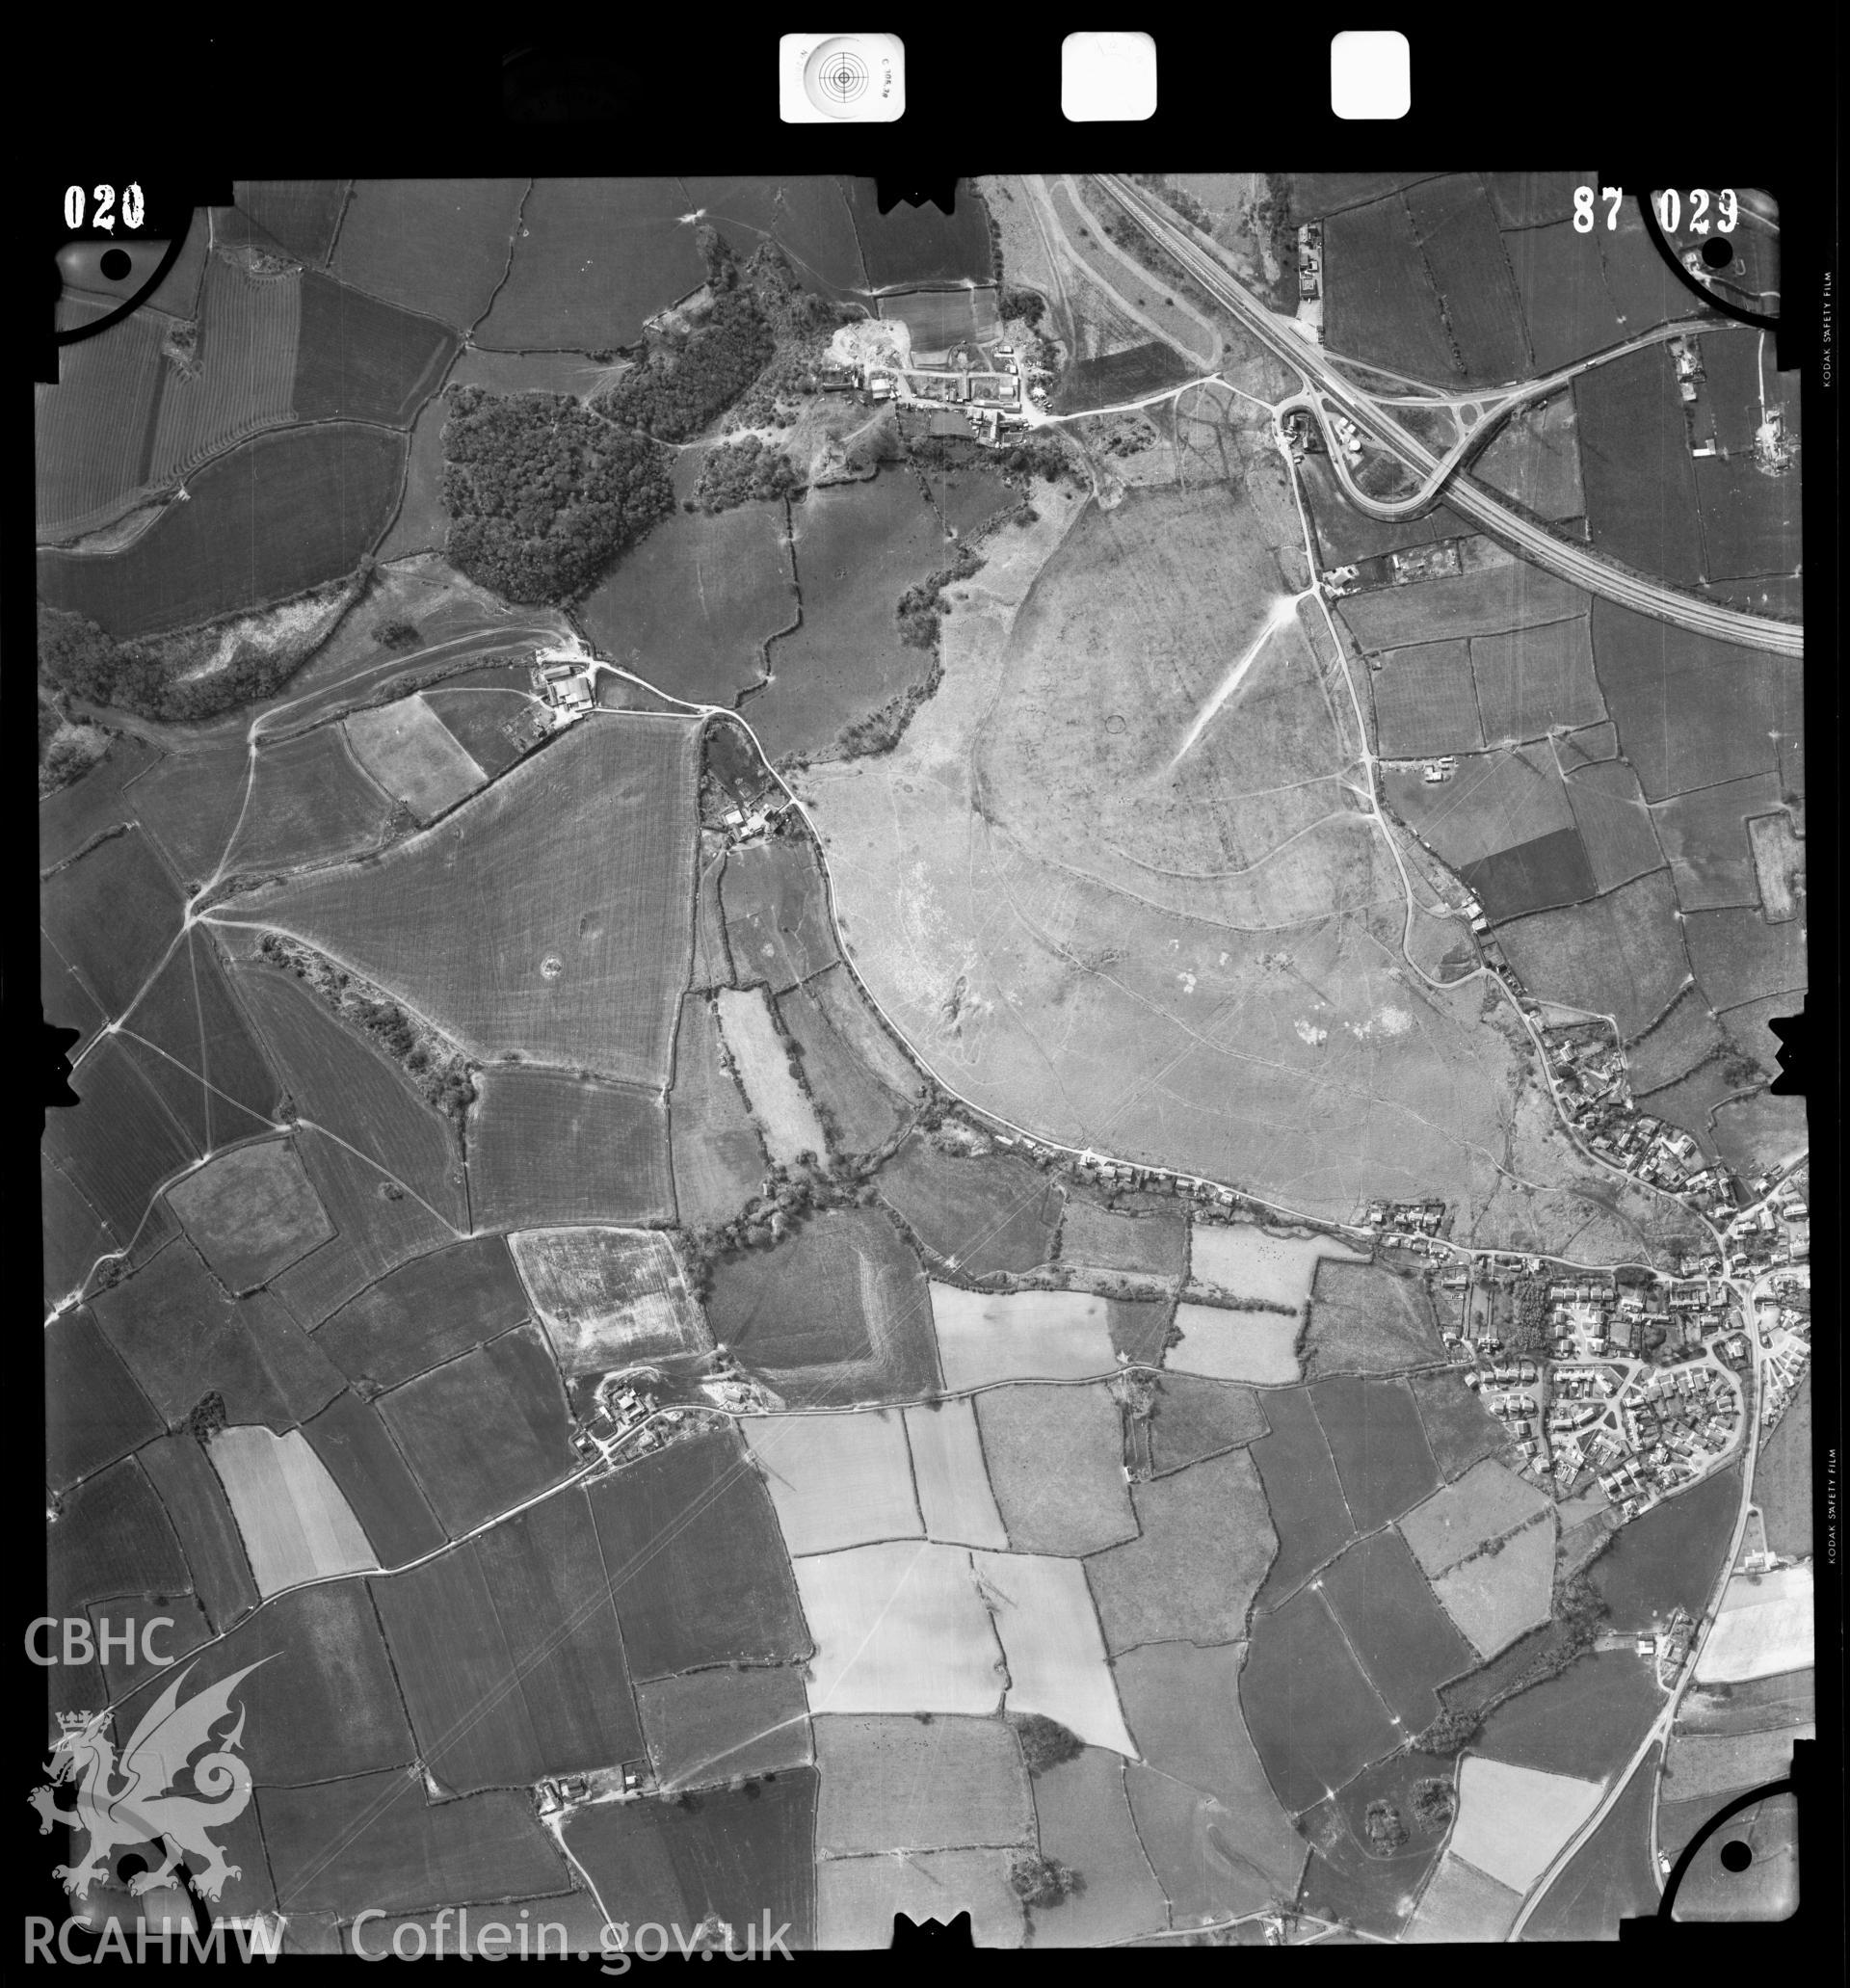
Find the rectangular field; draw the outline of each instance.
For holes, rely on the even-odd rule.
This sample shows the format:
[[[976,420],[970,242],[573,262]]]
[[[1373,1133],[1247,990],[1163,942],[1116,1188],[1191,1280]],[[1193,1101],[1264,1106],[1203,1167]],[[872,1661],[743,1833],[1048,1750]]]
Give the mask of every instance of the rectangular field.
[[[159,401],[149,470],[152,481],[167,485],[239,438],[290,420],[302,309],[303,285],[297,276],[255,277],[218,255],[208,260],[198,313],[198,334],[191,366],[167,378]]]
[[[342,1493],[372,1545],[377,1563],[389,1571],[442,1547],[445,1535],[382,1418],[372,1405],[350,1389],[305,1424],[302,1431]]]
[[[341,1390],[341,1376],[273,1295],[261,1293],[238,1303],[226,1298],[185,1239],[175,1237],[127,1278],[94,1295],[92,1308],[103,1333],[171,1428],[179,1425],[209,1391],[223,1394],[228,1420],[286,1427],[320,1409]]]
[[[569,1418],[560,1376],[539,1328],[526,1325],[381,1396],[380,1411],[434,1508],[453,1537],[567,1475],[577,1463],[568,1442]]]
[[[1528,1769],[1468,1754],[1460,1767],[1460,1807],[1451,1843],[1451,1853],[1520,1893],[1526,1891],[1599,1803],[1602,1784]]]
[[[375,1553],[339,1489],[299,1428],[279,1437],[261,1425],[222,1429],[206,1452],[223,1482],[250,1556],[259,1594],[266,1599],[283,1589],[328,1577],[369,1570],[379,1565]]]
[[[675,1042],[674,1082],[669,1097],[674,1199],[681,1222],[691,1227],[730,1219],[758,1191],[766,1176],[767,1155],[731,1073],[722,1060],[717,1020],[711,1002],[701,994],[690,994],[683,1001]]]
[[[138,311],[107,331],[61,349],[59,384],[36,386],[36,531],[40,540],[75,536],[111,517],[141,485],[145,437],[163,382],[162,325],[151,312]],[[75,299],[61,313],[65,330],[96,320],[110,306]]]
[[[537,1818],[527,1790],[499,1789],[455,1802],[431,1803],[416,1777],[394,1773],[360,1776],[307,1789],[266,1788],[257,1801],[280,1901],[285,1909],[331,1911],[349,1917],[357,1910],[403,1911],[465,1902],[562,1894],[568,1889],[568,1867]]]
[[[103,1336],[90,1312],[76,1309],[48,1323],[45,1329],[45,1397],[48,1480],[56,1491],[92,1473],[163,1432],[165,1424]]]
[[[598,1083],[557,1070],[497,1065],[477,1079],[481,1098],[471,1127],[470,1203],[478,1227],[517,1230],[551,1221],[630,1223],[664,1220],[673,1209],[666,1113],[662,1098],[629,1083]]]
[[[1520,297],[1537,367],[1547,374],[1617,342],[1625,333],[1607,282],[1599,242],[1574,230],[1570,218],[1503,235],[1503,243]]]
[[[449,810],[488,779],[483,769],[420,696],[413,696],[351,715],[345,722],[346,735],[357,760],[382,787],[407,804],[422,825]]]
[[[642,1738],[593,1520],[582,1490],[574,1489],[540,1504],[421,1568],[372,1584],[422,1753],[444,1787],[462,1793],[623,1763],[640,1756]]]
[[[1726,1010],[1775,994],[1804,989],[1807,981],[1807,947],[1803,921],[1766,922],[1754,909],[1691,912],[1683,926],[1691,965],[1712,1006]]]
[[[736,1436],[727,1432],[681,1441],[589,1486],[589,1496],[634,1676],[644,1679],[730,1662],[753,1663],[799,1661],[813,1648],[770,1498]],[[813,1565],[837,1565],[839,1554]]]
[[[1411,1392],[1403,1381],[1343,1377],[1320,1382],[1310,1390],[1311,1400],[1334,1459],[1346,1502],[1357,1527],[1365,1532],[1398,1516],[1437,1488],[1439,1477]]]
[[[1051,1259],[1063,1202],[1060,1188],[1023,1159],[999,1153],[966,1156],[940,1149],[924,1134],[913,1133],[882,1170],[879,1182],[883,1197],[902,1215],[921,1241],[951,1267],[972,1278],[1027,1270]]]
[[[1263,1400],[1271,1433],[1253,1445],[1250,1452],[1263,1482],[1280,1546],[1264,1584],[1267,1605],[1273,1605],[1353,1537],[1356,1532],[1328,1446],[1307,1389],[1268,1390]]]
[[[1479,175],[1462,173],[1417,183],[1403,195],[1422,254],[1442,300],[1447,327],[1469,379],[1493,382],[1520,380],[1529,374],[1531,362],[1520,306],[1491,205]]]
[[[1307,1589],[1255,1625],[1246,1668],[1241,1677],[1240,1699],[1255,1745],[1285,1810],[1300,1813],[1341,1786],[1361,1766],[1390,1751],[1399,1737],[1374,1689],[1356,1663],[1322,1597]]]
[[[1428,1576],[1437,1576],[1496,1539],[1536,1519],[1549,1508],[1546,1496],[1497,1462],[1483,1460],[1402,1517],[1398,1528]]]
[[[216,1630],[224,1630],[256,1604],[257,1593],[240,1532],[220,1480],[202,1447],[189,1430],[161,1437],[138,1452],[140,1462],[175,1523],[192,1574],[194,1591]]]
[[[1323,1577],[1324,1597],[1361,1658],[1375,1689],[1408,1732],[1423,1731],[1440,1711],[1436,1686],[1475,1667],[1477,1657],[1441,1610],[1415,1561],[1391,1529],[1354,1543]]]
[[[1474,690],[1469,641],[1462,639],[1391,651],[1373,682],[1380,752],[1384,756],[1397,757],[1475,752],[1485,745]]]
[[[1555,1551],[1554,1519],[1546,1513],[1449,1568],[1434,1580],[1435,1593],[1457,1627],[1485,1659],[1493,1658],[1527,1631],[1549,1620]]]
[[[397,1066],[379,1053],[355,1027],[332,1015],[309,986],[266,962],[255,962],[234,968],[236,985],[282,1075],[299,1116],[337,1136],[371,1160],[384,1179],[410,1190],[459,1226],[467,1220],[462,1162],[451,1123],[440,1117]]]
[[[1167,1926],[1169,1901],[1154,1876],[1128,1806],[1123,1760],[1103,1749],[1091,1748],[1037,1780],[1034,1791],[1041,1854],[1088,1874],[1085,1892],[1070,1895],[1055,1908],[1040,1908],[1031,1919],[1036,1948],[1088,1948],[1127,1939]]]
[[[346,205],[350,182],[338,179],[275,179],[259,181],[234,181],[232,191],[237,209],[285,249],[313,268],[326,263]]]
[[[1325,223],[1323,278],[1328,339],[1333,348],[1433,384],[1453,384],[1463,376],[1443,328],[1440,301],[1420,250],[1405,199],[1397,192],[1371,204],[1332,214]]]
[[[345,419],[406,429],[443,376],[457,348],[456,333],[434,320],[379,301],[312,270],[301,278],[301,325],[293,397],[296,413],[304,422]]]
[[[815,1843],[822,1856],[911,1849],[1028,1846],[1035,1839],[1034,1805],[1015,1734],[999,1719],[946,1718],[924,1726],[908,1716],[828,1716],[815,1721],[815,1743],[820,1793]]]
[[[819,1951],[865,1951],[888,1943],[898,1915],[921,1926],[928,1920],[968,1911],[972,1940],[983,1950],[1018,1948],[1024,1942],[1024,1909],[1009,1882],[1014,1854],[1001,1850],[941,1850],[901,1860],[885,1855],[826,1858],[817,1867],[816,1946]]]
[[[916,1491],[927,1535],[935,1541],[1006,1551],[1009,1543],[991,1483],[972,1398],[955,1398],[938,1403],[907,1408],[904,1414]]]
[[[1137,1526],[1125,1482],[1123,1440],[1119,1408],[1106,1388],[1019,1385],[987,1391],[975,1398],[976,1418],[991,1484],[1012,1546],[1017,1551],[1081,1555],[1137,1537]]]
[[[576,1229],[529,1232],[510,1237],[510,1248],[564,1374],[570,1376],[705,1348],[711,1344],[674,1246],[664,1235],[647,1231]]]
[[[1714,1625],[1698,1663],[1698,1677],[1703,1682],[1734,1683],[1810,1667],[1814,1658],[1812,1568],[1807,1563],[1760,1576],[1736,1577],[1729,1585]]]
[[[323,872],[264,900],[257,916],[334,954],[414,1005],[488,1063],[512,1052],[656,1087],[666,1082],[675,1015],[689,962],[699,753],[697,726],[594,713],[438,825],[399,844],[376,864]]]
[[[1001,1380],[1079,1378],[1109,1374],[1115,1365],[1104,1301],[1077,1291],[1024,1291],[1007,1295],[976,1293],[935,1282],[931,1286],[931,1310],[947,1388],[956,1392]]]
[[[1803,681],[1801,661],[1759,653],[1678,630],[1601,600],[1595,608],[1591,626],[1600,683],[1624,750],[1633,763],[1648,798],[1653,801],[1780,766],[1778,739],[1803,736]]]
[[[1326,1259],[1319,1264],[1311,1291],[1308,1325],[1303,1345],[1308,1373],[1399,1371],[1444,1357],[1430,1296],[1422,1281],[1371,1266]]]
[[[1204,1644],[1230,1640],[1244,1634],[1253,1600],[1278,1550],[1278,1536],[1258,1472],[1246,1450],[1236,1449],[1169,1475],[1132,1486],[1131,1498],[1141,1535],[1086,1561],[1107,1644],[1115,1654],[1144,1642],[1183,1639]]]
[[[1449,577],[1345,596],[1339,611],[1366,649],[1393,649],[1466,636],[1500,633],[1585,614],[1588,596],[1569,584],[1519,561]]]
[[[1176,1216],[1126,1214],[1075,1198],[1067,1203],[1060,1236],[1061,1260],[1103,1269],[1138,1272],[1164,1278],[1178,1277],[1186,1265],[1187,1234],[1184,1223]]]
[[[986,343],[995,337],[998,328],[996,291],[991,285],[983,288],[904,291],[886,294],[880,299],[881,318],[903,323],[909,331],[914,360],[948,353],[953,346]]]
[[[992,1714],[1000,1710],[1003,1692],[1002,1646],[972,1574],[971,1554],[963,1549],[925,1542],[892,1542],[796,1560],[796,1580],[817,1649],[810,1667],[809,1705],[812,1712],[943,1713]]]
[[[286,1139],[260,1141],[220,1154],[170,1189],[169,1202],[192,1239],[228,1289],[236,1293],[262,1285],[336,1233],[292,1143]]]
[[[1470,641],[1472,668],[1487,738],[1492,742],[1533,740],[1552,729],[1576,729],[1601,722],[1607,713],[1596,677],[1589,619],[1580,614],[1558,622],[1526,626],[1514,633],[1483,633]]]
[[[321,1324],[316,1341],[353,1380],[368,1382],[375,1389],[390,1388],[493,1338],[527,1318],[531,1308],[505,1243],[498,1236],[480,1236],[418,1257],[390,1272]]]
[[[719,990],[715,997],[721,1032],[736,1065],[739,1084],[765,1138],[772,1160],[789,1164],[805,1153],[818,1157],[828,1150],[828,1139],[809,1095],[790,1068],[791,1052],[778,1029],[769,998],[763,988]]]
[[[1758,916],[1759,889],[1747,825],[1749,817],[1766,815],[1781,805],[1781,783],[1777,774],[1770,771],[1692,793],[1677,796],[1652,809],[1657,837],[1671,865],[1680,909],[1690,912],[1751,906]]]
[[[768,644],[793,627],[799,612],[784,503],[756,501],[715,514],[676,510],[629,549],[585,599],[583,623],[592,641],[602,650],[669,694],[703,702],[732,704],[742,691],[764,682]]]
[[[348,750],[341,727],[331,724],[291,739],[263,744],[255,757],[250,800],[242,825],[225,857],[229,868],[254,871],[275,870],[340,857],[369,848],[378,841],[391,809],[390,798],[365,776]]]
[[[649,1758],[665,1790],[707,1787],[810,1763],[813,1750],[806,1691],[797,1668],[698,1671],[639,1685],[637,1697]]]
[[[381,539],[397,499],[406,451],[405,437],[364,425],[327,420],[258,437],[211,461],[190,482],[188,503],[169,506],[151,527],[121,552],[96,556],[40,553],[38,568],[38,591],[48,605],[87,616],[118,640],[168,632],[229,614],[274,604],[354,570]]]
[[[914,1490],[905,1421],[896,1412],[878,1410],[845,1414],[753,1418],[742,1426],[747,1445],[765,1479],[788,1550],[794,1554],[825,1552],[882,1540],[923,1537],[924,1526]]]
[[[1656,345],[1584,373],[1572,384],[1580,433],[1588,519],[1595,547],[1640,572],[1688,586],[1702,576],[1703,554],[1693,466],[1672,362],[1666,347]]]
[[[507,271],[509,251],[529,181],[522,179],[368,179],[355,182],[333,252],[332,273],[355,290],[430,314],[464,331],[482,315]]]
[[[844,1153],[869,1153],[882,1147],[900,1129],[901,1103],[865,1064],[854,1040],[839,1034],[829,1010],[816,995],[814,982],[791,990],[775,1003],[779,1020],[801,1055],[804,1079],[832,1149]]]
[[[806,838],[785,838],[753,843],[728,854],[721,883],[728,946],[740,979],[749,982],[762,978],[779,994],[833,964],[839,957],[833,940],[824,884],[813,847]]]
[[[645,320],[699,288],[705,276],[693,229],[679,224],[689,200],[677,179],[537,178],[520,211],[521,225],[506,280],[477,330],[476,342],[490,349],[510,351],[624,348],[640,343]]]
[[[60,1615],[79,1612],[92,1602],[154,1588],[185,1588],[189,1578],[187,1564],[168,1513],[139,1460],[130,1455],[79,1485],[67,1496],[47,1542],[48,1605]]]
[[[818,1213],[766,1255],[753,1251],[719,1261],[707,1304],[709,1329],[793,1404],[837,1407],[853,1402],[913,1400],[942,1386],[933,1330],[933,1304],[917,1259],[880,1208],[855,1208]]]
[[[1664,854],[1635,772],[1629,763],[1610,760],[1571,771],[1567,783],[1569,801],[1597,887],[1603,892],[1663,866]]]
[[[383,1769],[405,1770],[416,1752],[365,1581],[358,1577],[309,1587],[277,1598],[198,1657],[184,1698],[249,1665],[258,1664],[237,1686],[234,1701],[248,1714],[241,1752],[258,1785],[340,1784],[333,1778]],[[117,1713],[125,1736],[171,1679],[149,1682]],[[421,1807],[425,1796],[415,1777],[409,1782]]]
[[[1501,927],[1498,935],[1509,960],[1528,991],[1543,999],[1556,999],[1614,1018],[1623,1037],[1634,1036],[1660,1014],[1681,985],[1687,972],[1668,871],[1660,871],[1641,878],[1586,905],[1533,914]],[[1720,991],[1709,990],[1710,999],[1721,1005]]]
[[[1219,1306],[1183,1302],[1176,1306],[1173,1323],[1181,1338],[1162,1355],[1166,1371],[1218,1379],[1265,1384],[1290,1383],[1301,1377],[1296,1346],[1301,1329],[1299,1318],[1267,1311],[1228,1309]]]

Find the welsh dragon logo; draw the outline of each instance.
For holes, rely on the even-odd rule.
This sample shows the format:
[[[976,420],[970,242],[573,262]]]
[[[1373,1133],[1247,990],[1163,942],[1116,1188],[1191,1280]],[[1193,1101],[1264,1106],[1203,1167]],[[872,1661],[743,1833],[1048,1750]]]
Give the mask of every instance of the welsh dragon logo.
[[[131,1879],[129,1890],[138,1895],[166,1884],[189,1854],[204,1862],[194,1880],[205,1898],[217,1900],[226,1881],[241,1874],[207,1833],[226,1826],[248,1808],[253,1788],[250,1768],[235,1753],[244,1730],[245,1710],[238,1708],[234,1730],[215,1743],[212,1729],[232,1714],[231,1696],[236,1686],[258,1665],[252,1663],[182,1702],[178,1695],[194,1665],[172,1678],[136,1727],[119,1761],[109,1732],[110,1712],[60,1713],[62,1733],[45,1766],[53,1782],[37,1788],[29,1798],[41,1816],[41,1836],[58,1822],[89,1835],[88,1851],[81,1861],[53,1869],[67,1892],[86,1897],[93,1881],[109,1876],[118,1850],[160,1842],[167,1862]],[[195,1794],[173,1793],[173,1785],[197,1752],[214,1746],[191,1766]],[[60,1783],[74,1789],[74,1806],[62,1809],[55,1799]]]

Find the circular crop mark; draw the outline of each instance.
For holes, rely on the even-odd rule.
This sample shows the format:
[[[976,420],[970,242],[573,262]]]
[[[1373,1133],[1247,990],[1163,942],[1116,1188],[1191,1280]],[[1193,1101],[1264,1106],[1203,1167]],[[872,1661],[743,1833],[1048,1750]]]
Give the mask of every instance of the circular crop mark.
[[[555,980],[560,977],[564,970],[564,962],[557,954],[548,954],[542,960],[540,971],[546,980]]]
[[[1753,1850],[1747,1842],[1739,1840],[1732,1840],[1724,1845],[1720,1853],[1720,1861],[1726,1870],[1737,1874],[1749,1869],[1753,1862]]]
[[[1105,728],[1108,733],[1115,734],[1123,734],[1126,729],[1126,722],[1123,716],[1114,714],[1107,717],[1105,723]]]
[[[105,278],[112,281],[119,281],[127,278],[133,270],[133,259],[127,252],[119,248],[111,248],[105,252],[100,259],[100,272]]]
[[[1715,236],[1704,244],[1702,251],[1702,259],[1708,268],[1718,271],[1727,267],[1733,260],[1733,250],[1731,242],[1726,236]]]

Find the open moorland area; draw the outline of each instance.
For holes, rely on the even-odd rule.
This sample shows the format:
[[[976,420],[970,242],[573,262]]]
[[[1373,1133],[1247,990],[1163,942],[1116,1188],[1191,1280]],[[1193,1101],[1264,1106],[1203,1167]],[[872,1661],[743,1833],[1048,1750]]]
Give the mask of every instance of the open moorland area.
[[[492,1921],[587,1955],[652,1923],[684,1950],[885,1948],[895,1916],[970,1919],[986,1948],[1604,1939],[1656,1905],[1664,1859],[1814,1730],[1806,1104],[1769,1088],[1807,979],[1802,663],[1766,635],[1797,615],[1798,383],[1660,268],[1640,222],[1575,233],[1572,173],[1132,175],[1172,232],[1094,175],[993,175],[917,207],[851,177],[235,182],[154,299],[67,356],[38,400],[40,995],[71,1068],[41,1145],[49,1615],[93,1626],[92,1657],[48,1668],[46,1808],[101,1753],[149,1772],[176,1699],[249,1771],[250,1802],[180,1857],[217,1916],[279,1927],[284,1952],[493,1951]],[[1416,517],[1366,516],[1345,492],[1398,471],[1332,415],[1341,381],[1405,438],[1460,454]],[[95,1878],[86,1908],[132,1928],[186,1902],[124,1866]],[[164,1657],[102,1631],[157,1609],[172,1624]],[[1722,586],[1770,622],[1690,623]],[[1753,1824],[1782,1883],[1791,1832],[1773,1808]]]

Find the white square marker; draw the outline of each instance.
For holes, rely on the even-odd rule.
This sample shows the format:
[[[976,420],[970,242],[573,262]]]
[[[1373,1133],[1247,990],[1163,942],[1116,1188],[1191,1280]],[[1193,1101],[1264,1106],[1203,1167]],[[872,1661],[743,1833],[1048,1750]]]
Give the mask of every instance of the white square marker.
[[[1156,45],[1148,33],[1076,32],[1066,37],[1062,48],[1061,108],[1068,121],[1142,121],[1153,116],[1156,106]]]
[[[1331,106],[1334,114],[1343,119],[1394,119],[1406,116],[1411,106],[1411,60],[1407,36],[1394,31],[1352,31],[1335,34],[1331,43]]]

